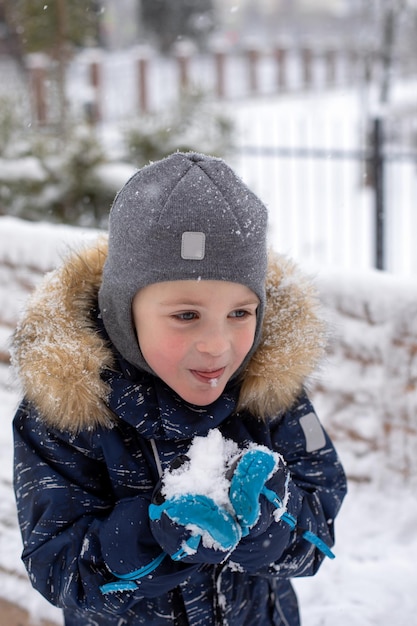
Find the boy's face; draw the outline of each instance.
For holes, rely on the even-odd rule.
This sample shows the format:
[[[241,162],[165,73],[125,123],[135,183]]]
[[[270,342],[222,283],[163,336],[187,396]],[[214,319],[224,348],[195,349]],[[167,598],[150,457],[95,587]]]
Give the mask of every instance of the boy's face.
[[[188,280],[152,284],[140,290],[134,298],[132,310],[140,348],[144,358],[155,373],[187,402],[201,406],[208,405],[220,397],[228,381],[240,366],[253,345],[256,326],[256,315],[259,299],[248,287],[227,281]]]

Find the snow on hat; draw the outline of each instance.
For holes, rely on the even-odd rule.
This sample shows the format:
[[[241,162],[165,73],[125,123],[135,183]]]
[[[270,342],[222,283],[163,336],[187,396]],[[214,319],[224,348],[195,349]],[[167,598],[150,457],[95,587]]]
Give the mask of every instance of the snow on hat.
[[[132,316],[132,302],[135,295],[141,288],[154,283],[179,280],[222,280],[243,284],[252,290],[260,300],[257,315],[257,326],[251,354],[259,342],[265,302],[265,280],[267,261],[267,209],[223,160],[197,153],[182,153],[178,152],[137,171],[119,192],[111,209],[109,225],[109,250],[103,273],[102,283],[99,293],[99,304],[105,327],[112,342],[125,359],[141,369],[152,372],[140,352]]]

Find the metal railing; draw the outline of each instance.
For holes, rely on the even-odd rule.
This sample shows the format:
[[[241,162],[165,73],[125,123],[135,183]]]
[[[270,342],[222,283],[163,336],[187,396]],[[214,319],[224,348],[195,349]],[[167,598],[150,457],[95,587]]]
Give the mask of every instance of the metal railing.
[[[239,153],[243,158],[247,157],[267,159],[320,161],[333,162],[353,162],[362,165],[365,172],[363,184],[368,186],[371,192],[372,220],[372,266],[378,270],[393,269],[388,267],[387,250],[390,234],[388,223],[388,216],[394,211],[399,212],[403,207],[393,207],[390,201],[390,192],[387,171],[391,164],[412,164],[416,166],[415,178],[417,184],[417,151],[412,149],[408,150],[403,148],[394,149],[387,144],[385,130],[386,124],[384,118],[376,117],[371,121],[370,128],[366,142],[368,146],[361,149],[323,148],[310,146],[302,147],[248,145],[242,144],[239,148]],[[413,237],[413,233],[405,231],[404,236]],[[417,220],[417,196],[415,202],[415,212]],[[412,273],[414,268],[410,267],[408,273]]]

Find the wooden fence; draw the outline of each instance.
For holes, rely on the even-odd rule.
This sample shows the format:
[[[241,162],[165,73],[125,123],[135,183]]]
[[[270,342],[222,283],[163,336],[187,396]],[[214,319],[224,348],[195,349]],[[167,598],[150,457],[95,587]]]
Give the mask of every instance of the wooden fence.
[[[68,62],[67,96],[69,100],[77,99],[83,101],[84,109],[93,123],[124,116],[126,111],[131,116],[157,110],[172,98],[178,97],[179,93],[192,87],[201,89],[217,100],[226,100],[271,95],[303,90],[328,89],[343,85],[349,85],[368,76],[369,55],[355,50],[319,49],[306,46],[291,48],[280,46],[266,50],[253,47],[228,51],[219,49],[204,55],[194,53],[186,46],[180,46],[172,56],[162,57],[151,51],[140,48],[125,52],[111,54],[101,50],[87,50]],[[28,67],[33,119],[40,124],[47,124],[54,116],[53,72],[56,68],[46,55],[35,55],[29,60]],[[124,101],[124,106],[115,111],[108,103],[108,92],[113,88]],[[121,76],[129,76],[129,86],[121,86]]]

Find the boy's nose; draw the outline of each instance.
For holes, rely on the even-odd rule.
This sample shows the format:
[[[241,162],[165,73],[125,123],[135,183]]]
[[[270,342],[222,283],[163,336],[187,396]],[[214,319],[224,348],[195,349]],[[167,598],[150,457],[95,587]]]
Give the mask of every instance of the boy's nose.
[[[230,343],[226,334],[220,329],[211,328],[207,330],[203,336],[196,342],[196,347],[199,352],[209,354],[212,356],[222,356],[229,348]]]

